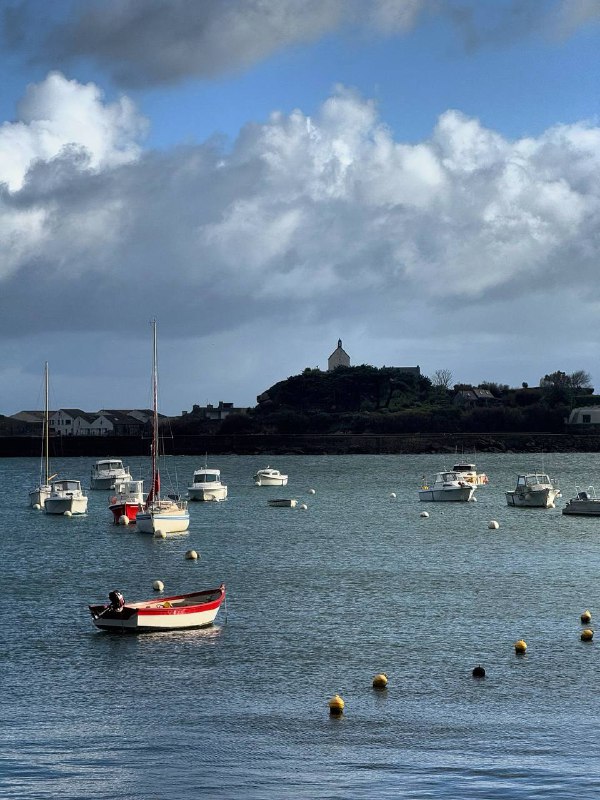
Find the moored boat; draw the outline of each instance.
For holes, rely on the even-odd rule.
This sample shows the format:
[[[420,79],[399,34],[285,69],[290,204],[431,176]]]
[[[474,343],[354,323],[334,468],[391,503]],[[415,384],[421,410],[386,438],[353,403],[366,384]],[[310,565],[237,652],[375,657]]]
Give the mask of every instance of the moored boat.
[[[567,515],[592,516],[600,516],[600,499],[596,495],[594,488],[591,486],[585,491],[578,491],[576,496],[568,500],[562,510],[562,514]]]
[[[488,478],[486,474],[477,472],[476,466],[474,463],[464,462],[459,462],[452,467],[452,471],[456,472],[459,478],[459,479],[476,486],[485,486],[488,482]]]
[[[145,498],[142,480],[126,480],[115,483],[115,495],[109,499],[109,508],[113,515],[115,524],[120,524],[124,523],[124,518],[128,519],[126,524],[136,522],[137,514],[144,510]]]
[[[153,347],[152,370],[153,398],[152,456],[152,485],[145,503],[144,510],[138,512],[136,518],[137,530],[143,533],[155,534],[159,532],[166,534],[183,532],[188,531],[190,519],[186,501],[181,499],[176,495],[161,496],[161,485],[159,467],[158,397],[157,348],[157,341],[156,320],[152,320],[153,334]]]
[[[79,480],[65,479],[51,482],[51,492],[45,502],[44,509],[47,514],[70,514],[75,515],[87,513],[88,498],[83,491]]]
[[[463,480],[460,480],[458,474],[453,471],[436,473],[434,482],[431,486],[424,481],[422,486],[418,493],[420,501],[429,502],[468,502],[472,500],[476,487]]]
[[[107,490],[114,489],[117,482],[131,480],[132,477],[128,468],[124,466],[122,460],[108,458],[99,460],[92,465],[90,479],[90,488],[98,490]]]
[[[505,492],[507,505],[517,507],[544,508],[554,508],[555,499],[561,495],[560,489],[554,480],[545,473],[536,472],[518,475],[515,490]]]
[[[252,477],[256,486],[286,486],[288,481],[288,476],[282,473],[278,470],[268,466],[265,468],[257,471],[257,473]]]
[[[282,507],[295,508],[297,505],[298,499],[276,498],[274,499],[270,499],[267,501],[269,506],[274,507]]]
[[[109,603],[88,605],[94,625],[101,630],[125,632],[145,632],[168,631],[205,627],[213,624],[225,595],[225,585],[221,584],[218,588],[149,600],[126,602],[121,592],[114,590],[109,593]]]
[[[49,379],[48,362],[45,362],[44,378],[45,386],[45,404],[43,420],[42,439],[42,454],[40,464],[40,475],[38,484],[33,490],[29,492],[29,503],[32,508],[44,508],[46,501],[50,495],[51,491],[50,481],[57,475],[50,475],[49,448]]]
[[[221,482],[220,470],[211,468],[205,467],[194,471],[193,476],[192,483],[188,488],[188,498],[192,501],[218,501],[225,500],[227,496],[227,486]]]

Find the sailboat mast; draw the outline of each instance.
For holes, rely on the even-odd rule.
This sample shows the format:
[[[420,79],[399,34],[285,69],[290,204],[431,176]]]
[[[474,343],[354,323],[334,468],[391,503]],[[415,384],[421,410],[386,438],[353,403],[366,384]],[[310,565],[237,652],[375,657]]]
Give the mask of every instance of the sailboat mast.
[[[152,469],[153,481],[154,499],[159,499],[160,493],[160,484],[157,476],[158,466],[158,412],[158,390],[157,367],[157,326],[156,319],[152,320],[153,334],[153,368],[152,372],[153,394],[153,431],[152,454]]]
[[[44,479],[43,484],[44,486],[48,485],[49,471],[49,387],[48,364],[46,360],[45,365],[45,407],[43,428],[44,444]]]

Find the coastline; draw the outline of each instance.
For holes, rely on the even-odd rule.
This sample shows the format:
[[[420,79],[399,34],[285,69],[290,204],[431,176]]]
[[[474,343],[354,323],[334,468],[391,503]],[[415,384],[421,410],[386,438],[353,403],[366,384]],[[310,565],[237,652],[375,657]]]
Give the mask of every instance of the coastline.
[[[453,453],[468,454],[490,452],[590,452],[600,452],[600,435],[532,433],[463,433],[423,434],[326,434],[254,434],[171,436],[164,439],[164,451],[166,455],[257,455],[261,454],[290,455],[413,454],[440,453]],[[107,454],[118,456],[142,456],[150,454],[150,440],[145,437],[110,436],[86,437],[52,437],[49,444],[51,457],[103,456]],[[36,437],[0,437],[0,457],[40,457],[40,442]]]

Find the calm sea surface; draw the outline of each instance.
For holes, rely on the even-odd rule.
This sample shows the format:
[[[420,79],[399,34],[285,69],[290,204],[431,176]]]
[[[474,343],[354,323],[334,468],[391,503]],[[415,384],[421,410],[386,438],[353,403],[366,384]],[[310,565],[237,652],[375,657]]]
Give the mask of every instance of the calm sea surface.
[[[422,475],[452,466],[453,456],[214,457],[208,464],[220,468],[230,491],[227,502],[190,504],[190,532],[160,540],[111,524],[106,492],[89,492],[89,513],[84,518],[51,517],[27,507],[27,494],[38,478],[37,459],[0,459],[1,550],[3,607],[0,617],[2,685],[0,696],[0,798],[159,800],[197,798],[600,798],[599,640],[582,644],[580,614],[587,607],[600,620],[600,520],[561,516],[561,507],[574,492],[600,480],[600,457],[591,454],[479,455],[475,460],[491,479],[470,504],[420,504],[416,493]],[[101,633],[93,627],[86,604],[106,600],[110,589],[120,589],[128,600],[152,598],[155,578],[172,594],[227,583],[227,600],[213,629],[135,636]],[[543,468],[559,479],[564,495],[553,510],[507,508],[503,492],[514,487],[517,472]],[[290,474],[288,487],[253,487],[252,474],[268,464]],[[90,458],[55,460],[52,468],[89,486]],[[169,470],[184,490],[204,458],[167,458]],[[268,497],[296,497],[308,510],[268,508]],[[330,718],[327,701],[338,692],[347,705],[342,718]],[[371,688],[372,677],[383,670],[389,677],[388,690],[379,694]],[[147,460],[129,459],[134,477],[146,477]],[[527,655],[517,657],[512,644],[521,637],[528,641]],[[488,676],[477,682],[470,673],[481,662]],[[190,547],[202,555],[197,562],[184,559]]]

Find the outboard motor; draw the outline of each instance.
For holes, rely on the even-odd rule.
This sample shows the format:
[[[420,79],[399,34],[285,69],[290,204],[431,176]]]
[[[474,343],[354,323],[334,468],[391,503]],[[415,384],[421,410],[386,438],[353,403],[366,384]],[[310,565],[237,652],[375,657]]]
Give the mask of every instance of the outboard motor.
[[[113,610],[117,612],[121,611],[125,604],[124,596],[120,591],[116,590],[112,590],[109,594],[110,606],[111,610]]]
[[[582,500],[589,500],[590,498],[589,494],[585,491],[578,492],[577,499]]]

